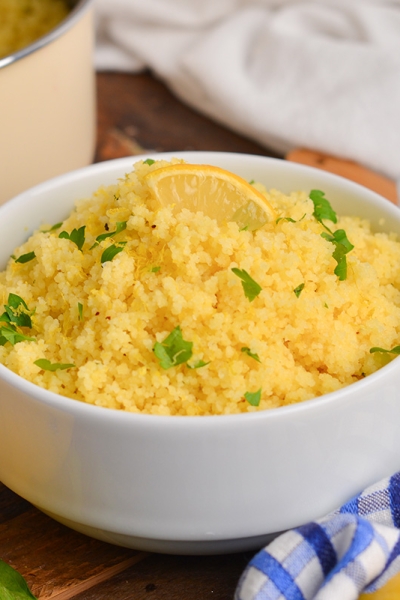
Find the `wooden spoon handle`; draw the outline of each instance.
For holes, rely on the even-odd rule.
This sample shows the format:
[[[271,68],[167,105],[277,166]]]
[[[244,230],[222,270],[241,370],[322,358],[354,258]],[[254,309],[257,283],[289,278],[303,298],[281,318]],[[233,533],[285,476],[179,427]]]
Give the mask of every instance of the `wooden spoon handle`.
[[[399,204],[399,199],[396,185],[394,181],[360,165],[352,161],[341,159],[314,151],[299,148],[291,151],[286,155],[286,159],[292,161],[323,169],[352,180],[365,186],[385,197],[395,204]]]

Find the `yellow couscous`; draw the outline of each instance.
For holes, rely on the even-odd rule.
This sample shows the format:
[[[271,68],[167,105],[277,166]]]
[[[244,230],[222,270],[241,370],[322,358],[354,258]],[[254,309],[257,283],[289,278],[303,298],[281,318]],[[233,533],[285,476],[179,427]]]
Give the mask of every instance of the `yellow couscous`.
[[[371,232],[369,223],[361,217],[338,217],[337,224],[319,219],[309,190],[288,195],[253,184],[265,194],[278,217],[253,232],[239,227],[236,222],[219,223],[207,216],[183,209],[175,215],[170,207],[160,207],[153,200],[143,176],[167,162],[139,161],[133,171],[115,185],[99,189],[91,198],[79,201],[71,215],[61,224],[45,225],[14,252],[5,271],[0,274],[0,300],[5,308],[0,329],[0,362],[21,376],[56,393],[100,406],[159,415],[209,415],[251,412],[297,403],[342,388],[376,371],[395,355],[385,351],[370,352],[371,348],[392,349],[400,342],[400,244],[395,235]],[[347,272],[339,274],[338,266],[347,267]],[[340,253],[339,242],[347,247]]]
[[[0,0],[0,58],[7,56],[29,45],[47,33],[61,22],[67,15],[70,10],[69,3],[65,0]]]

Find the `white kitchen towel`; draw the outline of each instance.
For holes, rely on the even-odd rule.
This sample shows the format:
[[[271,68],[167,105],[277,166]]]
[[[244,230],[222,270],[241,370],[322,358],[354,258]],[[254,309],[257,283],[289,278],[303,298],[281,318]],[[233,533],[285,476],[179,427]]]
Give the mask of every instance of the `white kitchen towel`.
[[[175,94],[189,105],[240,133],[282,154],[294,147],[303,147],[354,160],[398,181],[400,177],[400,0],[95,0],[97,37],[95,58],[97,70],[139,71],[148,67],[173,90]]]

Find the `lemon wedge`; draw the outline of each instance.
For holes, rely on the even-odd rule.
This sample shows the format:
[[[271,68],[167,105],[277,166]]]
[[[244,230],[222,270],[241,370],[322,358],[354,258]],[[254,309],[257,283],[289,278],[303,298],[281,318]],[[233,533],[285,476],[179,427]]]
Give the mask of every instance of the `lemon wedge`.
[[[370,593],[361,594],[358,600],[398,600],[400,597],[400,574],[398,573],[393,577],[381,588],[374,592]]]
[[[172,206],[175,213],[184,208],[188,209],[194,212],[200,211],[219,222],[234,221],[238,223],[239,228],[251,231],[258,229],[266,223],[275,219],[275,212],[263,194],[257,190],[249,183],[237,175],[216,166],[195,164],[179,163],[155,169],[147,173],[144,178],[154,198],[163,206]]]

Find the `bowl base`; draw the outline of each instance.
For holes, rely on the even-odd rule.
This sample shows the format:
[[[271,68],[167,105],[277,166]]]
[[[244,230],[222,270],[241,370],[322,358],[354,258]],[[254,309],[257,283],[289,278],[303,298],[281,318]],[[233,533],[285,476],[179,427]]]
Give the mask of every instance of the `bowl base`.
[[[224,554],[247,551],[257,551],[272,541],[279,533],[231,539],[189,540],[171,540],[148,538],[110,531],[73,521],[55,514],[36,506],[39,510],[60,523],[78,532],[101,541],[124,547],[142,551],[153,552],[167,554],[196,555],[211,555]]]

